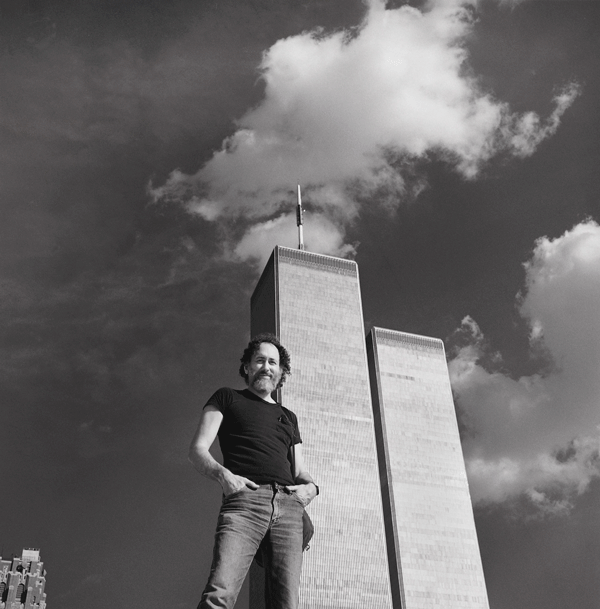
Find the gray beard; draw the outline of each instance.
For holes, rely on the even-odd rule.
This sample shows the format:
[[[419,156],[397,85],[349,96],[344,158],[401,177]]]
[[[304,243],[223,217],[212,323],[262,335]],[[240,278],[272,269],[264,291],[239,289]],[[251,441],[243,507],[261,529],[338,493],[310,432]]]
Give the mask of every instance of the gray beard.
[[[256,390],[260,392],[267,391],[271,393],[276,390],[276,385],[273,378],[267,377],[261,376],[263,377],[255,377],[252,381],[250,386]]]

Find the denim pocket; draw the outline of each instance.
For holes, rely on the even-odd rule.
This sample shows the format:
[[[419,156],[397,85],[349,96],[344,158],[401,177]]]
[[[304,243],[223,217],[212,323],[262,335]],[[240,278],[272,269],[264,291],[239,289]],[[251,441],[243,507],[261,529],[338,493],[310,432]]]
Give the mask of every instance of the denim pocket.
[[[245,486],[240,489],[229,494],[230,495],[223,496],[223,501],[236,497],[242,494],[248,488]]]
[[[292,491],[291,494],[303,507],[306,507],[308,504],[308,502],[303,501],[296,491]]]

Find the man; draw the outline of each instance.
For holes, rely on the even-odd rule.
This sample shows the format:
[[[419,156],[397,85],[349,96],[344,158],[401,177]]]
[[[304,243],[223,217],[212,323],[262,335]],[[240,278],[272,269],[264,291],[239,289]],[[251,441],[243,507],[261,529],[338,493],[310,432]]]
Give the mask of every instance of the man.
[[[302,557],[302,516],[304,508],[318,493],[318,488],[304,467],[296,415],[273,400],[272,393],[282,385],[290,371],[290,355],[273,334],[262,334],[251,340],[241,359],[240,374],[248,384],[245,390],[220,389],[210,398],[204,408],[199,426],[191,445],[189,457],[195,468],[202,474],[218,482],[223,490],[223,498],[218,520],[213,558],[209,579],[197,609],[233,608],[241,587],[251,563],[260,546],[265,569],[265,595],[267,609],[293,609],[297,608]],[[224,465],[219,464],[208,451],[218,434]]]

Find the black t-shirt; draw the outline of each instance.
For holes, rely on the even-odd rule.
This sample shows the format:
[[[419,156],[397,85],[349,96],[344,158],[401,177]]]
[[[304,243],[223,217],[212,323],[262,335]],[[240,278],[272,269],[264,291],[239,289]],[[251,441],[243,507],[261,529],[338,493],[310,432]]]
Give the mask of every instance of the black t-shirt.
[[[290,445],[302,442],[298,428],[296,415],[279,404],[267,402],[249,390],[236,390],[222,387],[213,394],[205,406],[211,405],[217,408],[223,415],[223,421],[218,432],[218,436],[225,467],[235,474],[246,477],[258,484],[274,482],[285,485],[294,484],[288,456]]]

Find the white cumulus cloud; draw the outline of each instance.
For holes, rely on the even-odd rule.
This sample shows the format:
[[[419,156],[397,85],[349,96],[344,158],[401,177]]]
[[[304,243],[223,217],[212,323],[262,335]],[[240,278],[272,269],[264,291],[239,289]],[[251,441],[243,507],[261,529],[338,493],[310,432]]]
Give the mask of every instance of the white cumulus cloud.
[[[538,374],[516,378],[484,368],[480,360],[487,350],[482,333],[473,318],[465,318],[462,331],[471,337],[449,363],[453,389],[470,432],[463,442],[473,499],[480,502],[499,502],[525,495],[543,510],[561,512],[569,508],[571,498],[583,492],[600,472],[600,226],[591,220],[580,224],[556,239],[542,238],[537,241],[532,258],[526,265],[526,284],[519,308],[531,327],[531,349],[549,359],[551,365]]]
[[[295,223],[295,218],[287,214],[283,214],[274,219],[256,224],[249,229],[234,249],[234,254],[239,258],[245,260],[255,260],[260,267],[264,266],[272,250],[278,245],[294,248],[298,246],[298,235]],[[306,249],[340,257],[345,257],[355,253],[355,247],[344,243],[344,234],[341,229],[321,214],[315,214],[303,222],[307,237],[305,241]]]
[[[579,92],[572,84],[556,95],[554,112],[545,120],[532,111],[522,115],[511,113],[509,106],[482,89],[469,67],[465,42],[473,26],[472,8],[468,2],[432,2],[423,11],[409,6],[386,9],[382,0],[371,0],[363,23],[356,30],[327,33],[317,30],[282,39],[265,52],[259,71],[266,87],[263,100],[237,121],[237,130],[223,142],[222,148],[192,176],[175,170],[164,185],[149,190],[153,198],[179,201],[208,221],[230,222],[241,217],[261,224],[290,211],[297,182],[305,187],[309,208],[342,228],[352,224],[365,200],[377,201],[389,208],[423,188],[423,180],[413,179],[412,164],[433,154],[443,158],[468,180],[477,177],[481,167],[500,152],[521,157],[532,154],[541,141],[556,132],[562,115]],[[329,242],[346,230],[323,223],[320,231],[333,230]],[[243,246],[236,250],[241,257],[247,250]]]

